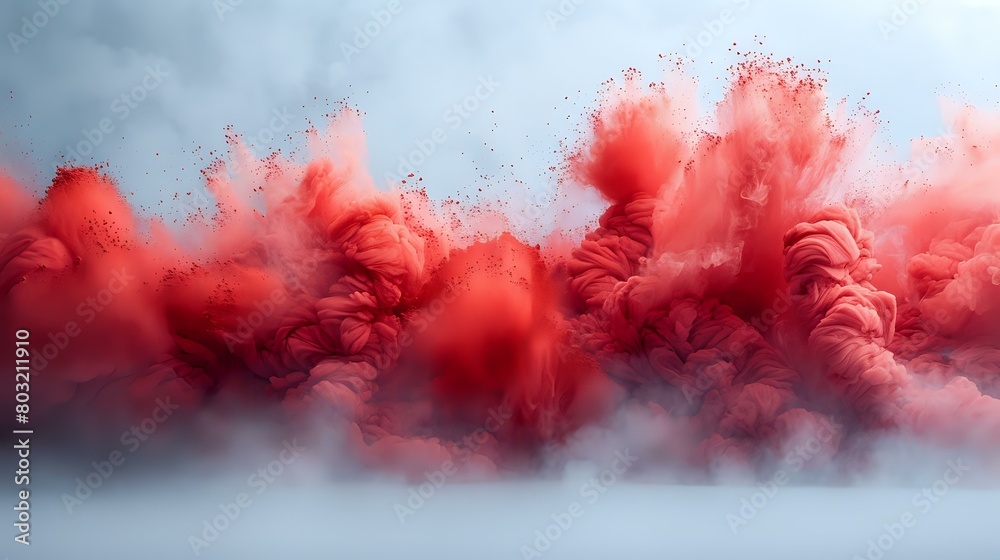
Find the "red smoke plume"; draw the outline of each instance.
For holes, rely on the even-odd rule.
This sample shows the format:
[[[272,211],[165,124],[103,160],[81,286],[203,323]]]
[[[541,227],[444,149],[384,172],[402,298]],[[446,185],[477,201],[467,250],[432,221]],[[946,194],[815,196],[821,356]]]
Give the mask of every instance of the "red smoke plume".
[[[486,219],[482,211],[447,211],[420,192],[397,186],[380,192],[365,171],[365,147],[358,114],[341,110],[324,136],[312,134],[313,160],[304,166],[273,156],[261,162],[239,154],[243,174],[231,178],[220,163],[205,172],[218,209],[210,219],[191,217],[187,229],[202,240],[196,251],[184,248],[160,222],[137,217],[108,177],[90,168],[61,169],[37,206],[13,180],[0,180],[0,296],[5,332],[29,328],[39,385],[35,405],[53,411],[82,402],[94,407],[86,422],[99,427],[167,395],[196,409],[229,394],[257,407],[272,403],[290,418],[316,418],[343,435],[359,463],[419,473],[450,459],[477,473],[532,468],[586,427],[607,425],[623,406],[645,407],[680,429],[653,435],[691,466],[761,463],[780,456],[805,437],[829,433],[817,462],[829,461],[865,436],[901,434],[944,445],[996,446],[1000,441],[1000,152],[1000,118],[967,107],[948,114],[958,132],[926,167],[911,173],[861,158],[878,123],[871,113],[828,112],[821,78],[801,68],[752,57],[735,67],[728,91],[712,115],[698,115],[690,87],[644,86],[635,72],[610,85],[592,118],[590,132],[566,158],[563,197],[577,184],[596,189],[609,203],[599,222],[568,256],[553,259],[509,234],[470,243],[460,229]],[[926,154],[934,145],[915,142],[915,154]]]

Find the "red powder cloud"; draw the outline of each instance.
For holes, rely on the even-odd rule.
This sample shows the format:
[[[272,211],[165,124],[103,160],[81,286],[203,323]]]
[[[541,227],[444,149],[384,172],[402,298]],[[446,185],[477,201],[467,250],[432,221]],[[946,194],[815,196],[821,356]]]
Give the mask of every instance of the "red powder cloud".
[[[650,406],[684,428],[682,460],[698,468],[725,462],[753,465],[772,459],[810,435],[827,434],[819,461],[829,461],[864,435],[905,434],[948,445],[996,446],[1000,441],[1000,187],[1000,118],[967,108],[950,115],[961,131],[946,155],[908,179],[892,169],[861,185],[852,182],[865,163],[856,157],[878,122],[864,111],[850,118],[828,114],[821,78],[801,68],[752,57],[735,68],[728,91],[712,115],[697,115],[691,89],[643,84],[633,71],[620,86],[611,81],[586,136],[567,155],[563,181],[597,189],[609,205],[597,225],[568,252],[529,245],[508,233],[472,243],[466,229],[497,220],[491,210],[445,208],[414,189],[378,190],[364,168],[365,147],[358,114],[345,109],[334,118],[326,135],[311,134],[312,162],[302,165],[274,156],[260,162],[240,155],[244,179],[230,177],[220,163],[205,172],[218,209],[209,220],[192,219],[188,231],[201,238],[196,250],[184,248],[160,222],[136,216],[109,177],[89,168],[61,169],[37,206],[16,182],[0,177],[0,301],[4,331],[31,329],[40,415],[87,404],[93,412],[80,421],[99,430],[167,395],[197,409],[226,394],[251,407],[280,409],[286,418],[315,418],[343,435],[360,464],[413,473],[450,459],[483,473],[538,468],[546,451],[565,444],[584,428],[607,425],[624,405]],[[567,231],[550,237],[565,244]]]

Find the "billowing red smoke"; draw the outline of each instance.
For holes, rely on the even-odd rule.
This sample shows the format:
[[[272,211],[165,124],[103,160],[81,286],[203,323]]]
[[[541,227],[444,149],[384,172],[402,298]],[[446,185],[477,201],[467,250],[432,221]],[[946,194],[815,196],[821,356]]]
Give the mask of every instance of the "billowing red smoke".
[[[310,417],[340,435],[358,463],[414,473],[451,459],[476,474],[535,468],[584,429],[610,426],[623,407],[644,407],[676,428],[648,436],[688,466],[757,465],[781,456],[804,438],[825,433],[821,464],[868,436],[906,435],[942,445],[997,446],[1000,436],[1000,118],[971,109],[951,112],[958,134],[917,170],[875,164],[862,156],[878,123],[872,114],[829,113],[821,79],[805,69],[752,57],[736,67],[729,89],[713,115],[698,115],[691,87],[644,86],[635,72],[609,87],[591,120],[591,131],[566,158],[563,197],[579,184],[597,189],[609,205],[598,224],[562,259],[507,234],[475,242],[461,229],[487,219],[482,210],[455,213],[400,185],[379,191],[365,171],[365,147],[358,114],[341,110],[325,136],[312,133],[313,161],[303,166],[274,156],[257,162],[235,147],[242,173],[232,178],[219,163],[205,173],[218,206],[209,218],[190,216],[185,233],[201,240],[196,250],[187,249],[160,222],[137,217],[108,177],[91,168],[61,169],[37,205],[10,179],[0,179],[0,301],[4,331],[30,329],[41,415],[85,404],[92,407],[86,422],[97,428],[139,412],[166,395],[195,409],[227,396],[256,408],[272,405],[290,420]]]

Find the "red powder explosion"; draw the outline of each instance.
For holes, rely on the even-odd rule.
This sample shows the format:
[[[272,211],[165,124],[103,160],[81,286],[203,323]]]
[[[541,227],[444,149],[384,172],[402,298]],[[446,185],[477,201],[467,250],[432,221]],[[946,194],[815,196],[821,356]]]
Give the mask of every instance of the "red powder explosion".
[[[698,115],[692,88],[640,84],[638,73],[628,72],[622,85],[611,82],[585,136],[567,156],[559,196],[570,197],[579,186],[596,189],[609,205],[596,226],[569,251],[557,246],[570,232],[554,232],[551,246],[531,246],[510,233],[475,241],[467,231],[498,217],[491,209],[458,210],[398,184],[380,192],[366,171],[364,138],[357,112],[340,110],[325,135],[311,132],[312,161],[303,166],[275,155],[258,162],[243,153],[240,177],[230,177],[220,162],[205,172],[218,209],[210,218],[190,216],[184,233],[200,240],[196,250],[185,247],[160,221],[137,217],[109,178],[92,168],[61,168],[38,204],[13,180],[0,179],[0,302],[4,332],[30,329],[39,388],[32,401],[48,415],[85,403],[91,412],[81,422],[99,429],[167,397],[195,410],[227,396],[263,410],[271,403],[288,422],[309,417],[341,435],[358,464],[415,473],[449,459],[478,474],[539,468],[547,451],[567,445],[584,429],[611,425],[622,409],[644,409],[653,419],[648,446],[691,468],[763,464],[810,437],[828,434],[814,463],[829,462],[872,435],[906,435],[937,445],[997,446],[1000,442],[1000,142],[1000,118],[968,107],[949,114],[957,133],[947,143],[914,142],[920,169],[871,161],[875,115],[828,112],[821,77],[800,67],[752,56],[735,67],[728,91],[712,115]]]

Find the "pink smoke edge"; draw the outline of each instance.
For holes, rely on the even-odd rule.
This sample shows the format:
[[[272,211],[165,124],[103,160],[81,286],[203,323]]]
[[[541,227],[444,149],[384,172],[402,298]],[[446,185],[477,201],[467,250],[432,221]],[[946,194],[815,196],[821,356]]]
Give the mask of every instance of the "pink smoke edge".
[[[509,232],[477,237],[508,222],[501,209],[431,200],[424,191],[400,184],[380,191],[365,169],[366,150],[360,115],[347,107],[337,112],[325,133],[308,131],[310,161],[302,166],[278,154],[256,161],[236,138],[232,156],[243,171],[231,177],[220,160],[203,172],[217,205],[213,216],[189,215],[183,232],[200,243],[187,249],[160,220],[138,217],[108,176],[93,168],[60,168],[41,201],[7,177],[0,180],[0,284],[3,333],[27,328],[34,334],[35,414],[53,416],[83,402],[89,412],[71,423],[112,431],[167,396],[187,409],[204,408],[226,395],[253,409],[275,409],[290,423],[306,418],[342,436],[350,457],[363,467],[413,473],[453,460],[464,470],[484,474],[537,470],[549,450],[569,446],[582,430],[613,425],[625,409],[648,414],[645,458],[709,471],[724,465],[761,465],[822,434],[823,449],[810,464],[828,464],[874,436],[903,435],[943,447],[997,448],[1000,443],[1000,184],[1000,116],[968,107],[947,107],[954,136],[914,141],[912,162],[905,166],[873,159],[877,114],[839,104],[829,112],[820,72],[753,54],[734,66],[727,91],[711,115],[698,114],[694,80],[674,72],[672,84],[644,84],[635,70],[608,82],[585,134],[565,155],[559,190],[562,201],[595,188],[608,206],[583,239],[558,230],[533,247]]]

